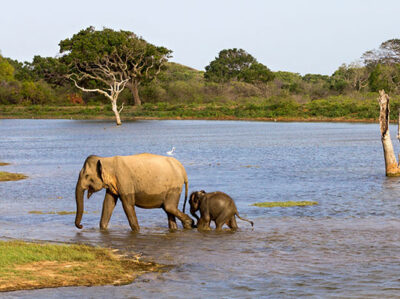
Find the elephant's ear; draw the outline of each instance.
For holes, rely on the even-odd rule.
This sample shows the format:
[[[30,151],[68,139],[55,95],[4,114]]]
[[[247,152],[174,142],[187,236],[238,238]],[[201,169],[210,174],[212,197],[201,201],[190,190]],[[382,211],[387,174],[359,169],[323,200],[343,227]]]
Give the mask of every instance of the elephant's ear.
[[[105,188],[109,190],[114,194],[118,194],[118,191],[115,176],[111,174],[111,173],[106,165],[99,160],[98,159],[97,166],[97,171],[98,175],[103,182]]]
[[[195,193],[197,192],[192,192],[190,195],[189,199],[189,203],[193,203],[195,199]]]

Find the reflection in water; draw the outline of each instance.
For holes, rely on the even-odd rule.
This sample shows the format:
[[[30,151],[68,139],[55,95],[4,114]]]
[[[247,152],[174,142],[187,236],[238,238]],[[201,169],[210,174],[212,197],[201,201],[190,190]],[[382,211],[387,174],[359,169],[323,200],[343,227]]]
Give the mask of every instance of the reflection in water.
[[[141,253],[145,258],[174,266],[168,273],[146,274],[130,285],[117,287],[65,288],[7,293],[5,297],[26,298],[110,298],[209,297],[213,298],[230,297],[298,297],[303,296],[326,297],[396,297],[400,291],[399,218],[399,178],[385,178],[378,125],[371,124],[226,122],[206,121],[158,121],[126,122],[121,128],[111,127],[110,123],[91,121],[37,120],[3,120],[0,124],[4,133],[0,145],[1,159],[14,165],[4,166],[5,171],[23,172],[30,176],[30,180],[0,184],[0,237],[81,243],[117,248],[125,252]],[[132,233],[119,203],[115,209],[108,232],[100,231],[98,227],[101,208],[104,192],[99,192],[85,202],[84,229],[80,231],[74,228],[74,215],[45,214],[41,215],[29,214],[31,210],[48,211],[75,211],[74,188],[79,171],[87,154],[97,154],[102,156],[123,155],[144,152],[164,154],[172,144],[179,149],[174,155],[187,168],[190,190],[225,191],[234,198],[240,214],[256,223],[253,231],[246,222],[238,221],[240,229],[236,234],[229,231],[200,233],[195,230],[169,231],[165,214],[162,210],[137,209],[141,233]],[[318,206],[282,208],[260,208],[249,205],[255,202],[284,200],[317,201]]]

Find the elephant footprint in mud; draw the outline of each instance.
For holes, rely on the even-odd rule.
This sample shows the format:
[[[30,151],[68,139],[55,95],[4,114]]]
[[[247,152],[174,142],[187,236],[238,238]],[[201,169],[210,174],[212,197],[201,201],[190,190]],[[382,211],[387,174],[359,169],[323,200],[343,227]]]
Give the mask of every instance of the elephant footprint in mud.
[[[120,199],[132,231],[139,231],[139,226],[136,215],[135,206],[146,209],[161,208],[167,213],[169,229],[177,229],[176,217],[181,221],[184,227],[188,229],[194,226],[193,220],[187,215],[178,210],[178,206],[183,184],[185,184],[185,195],[184,208],[186,204],[188,189],[188,181],[186,172],[182,164],[174,158],[144,153],[139,155],[106,157],[101,157],[92,155],[87,158],[80,172],[75,193],[77,208],[75,223],[77,228],[82,228],[81,222],[84,206],[83,200],[85,190],[88,190],[87,198],[105,187],[106,191],[100,223],[100,229],[106,229],[118,199]]]

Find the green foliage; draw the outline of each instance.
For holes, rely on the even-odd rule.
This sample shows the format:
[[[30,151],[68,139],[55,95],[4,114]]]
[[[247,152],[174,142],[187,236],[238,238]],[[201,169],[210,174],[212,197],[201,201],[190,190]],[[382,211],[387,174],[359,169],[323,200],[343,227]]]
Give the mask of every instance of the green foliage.
[[[266,66],[260,63],[256,62],[252,63],[250,67],[244,70],[243,71],[239,76],[239,80],[243,80],[245,82],[250,83],[261,82],[265,83],[273,80],[274,76],[273,72],[269,70]]]
[[[261,82],[266,82],[271,81],[274,77],[273,73],[265,66],[258,62],[252,55],[248,54],[245,50],[233,48],[234,49],[227,49],[220,51],[218,56],[207,66],[205,68],[204,78],[209,81],[218,82],[227,82],[233,80],[243,81],[248,83]]]
[[[387,92],[398,92],[400,87],[400,65],[393,65],[377,64],[372,70],[369,77],[369,84],[371,91],[377,91],[383,89]]]
[[[14,79],[14,67],[10,64],[8,60],[4,58],[0,55],[0,82],[3,81],[13,81]]]
[[[296,73],[286,72],[282,71],[274,72],[275,76],[275,80],[278,85],[280,88],[288,90],[290,92],[296,93],[300,93],[303,90],[302,85],[302,77],[300,74]]]
[[[24,81],[22,84],[20,93],[23,99],[23,103],[34,104],[43,104],[56,101],[56,97],[55,93],[47,83],[41,81],[35,82]]]
[[[307,74],[302,77],[303,80],[309,83],[315,83],[328,82],[330,78],[326,75],[314,74]]]
[[[329,97],[325,99],[320,99],[312,101],[306,104],[305,107],[308,115],[312,117],[317,117],[340,118],[347,117],[345,118],[368,119],[376,119],[379,114],[379,107],[376,94],[375,93],[375,98],[371,98],[362,100],[356,100],[358,99],[343,96]]]
[[[20,95],[21,83],[17,81],[6,82],[4,81],[0,83],[0,104],[18,104],[20,101],[21,96]]]
[[[368,85],[368,79],[370,75],[368,68],[357,63],[353,63],[348,65],[344,64],[339,67],[333,74],[330,79],[330,88],[341,93],[346,92],[353,90],[359,91],[364,88]]]
[[[9,63],[14,67],[14,78],[19,81],[35,81],[39,80],[32,71],[32,70],[27,62],[23,63],[16,60],[14,60],[10,58],[6,58]]]
[[[163,68],[172,51],[164,47],[160,47],[150,44],[140,37],[136,36],[133,32],[125,31],[116,31],[106,28],[100,31],[96,31],[94,27],[89,27],[76,34],[70,39],[66,39],[60,42],[60,53],[66,54],[61,57],[61,62],[69,66],[69,78],[73,80],[76,86],[85,91],[94,91],[104,95],[115,100],[126,85],[135,96],[140,83],[149,83],[156,77]],[[134,101],[139,103],[139,98]]]
[[[33,77],[37,80],[43,80],[52,85],[56,86],[60,86],[69,85],[70,81],[66,78],[67,70],[68,70],[67,66],[63,63],[57,58],[47,57],[43,57],[36,55],[33,59],[32,63],[27,63],[28,68],[32,71]]]

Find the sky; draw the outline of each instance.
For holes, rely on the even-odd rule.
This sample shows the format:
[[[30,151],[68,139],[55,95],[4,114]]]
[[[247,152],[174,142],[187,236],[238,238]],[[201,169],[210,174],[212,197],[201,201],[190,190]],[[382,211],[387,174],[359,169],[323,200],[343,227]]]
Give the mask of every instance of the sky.
[[[377,48],[384,41],[394,38],[400,38],[400,1],[396,0],[212,0],[129,0],[70,0],[66,1],[34,0],[13,0],[0,2],[0,49],[1,55],[22,61],[31,61],[35,55],[55,57],[58,53],[60,41],[90,26],[100,30],[104,27],[131,31],[158,46],[165,46],[173,51],[172,61],[202,70],[216,57],[221,50],[231,48],[242,48],[273,71],[288,71],[303,74],[311,73],[331,75],[341,64],[355,62],[365,51]]]

